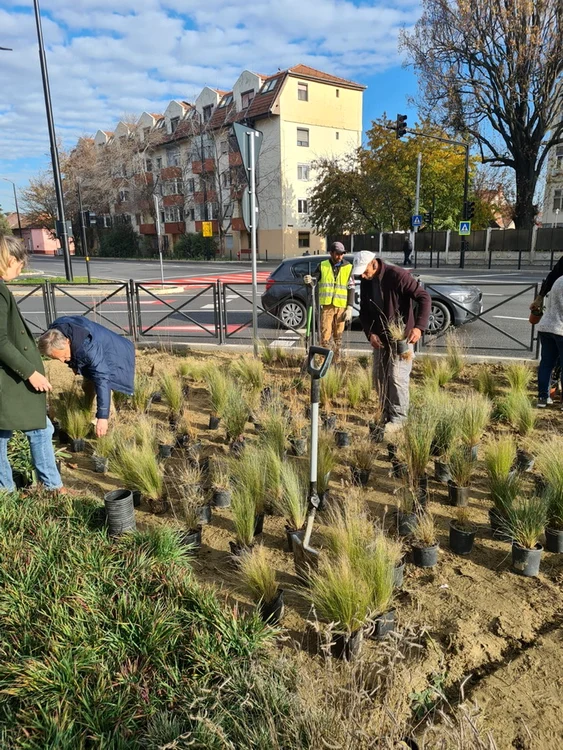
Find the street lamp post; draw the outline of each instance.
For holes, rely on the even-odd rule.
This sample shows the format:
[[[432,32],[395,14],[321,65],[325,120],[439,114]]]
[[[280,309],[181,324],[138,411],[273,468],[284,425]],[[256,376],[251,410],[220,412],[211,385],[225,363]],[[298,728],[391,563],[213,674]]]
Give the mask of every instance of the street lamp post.
[[[22,238],[22,229],[21,220],[18,203],[16,187],[15,183],[7,178],[0,178],[3,180],[8,182],[12,184],[13,188],[14,198],[18,222],[18,227],[19,231],[20,239]]]
[[[57,203],[60,232],[60,238],[63,254],[65,269],[65,274],[68,281],[73,281],[73,275],[69,247],[68,233],[65,215],[63,194],[59,160],[53,116],[46,58],[43,39],[39,4],[39,0],[34,0],[34,7],[43,87],[49,136],[53,174]]]

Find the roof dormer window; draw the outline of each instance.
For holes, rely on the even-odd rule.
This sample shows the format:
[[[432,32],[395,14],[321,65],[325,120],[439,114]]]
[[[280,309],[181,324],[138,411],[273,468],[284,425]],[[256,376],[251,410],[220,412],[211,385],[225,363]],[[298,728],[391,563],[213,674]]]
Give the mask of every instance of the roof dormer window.
[[[219,105],[219,108],[223,108],[233,103],[233,94],[228,94],[222,99]]]
[[[277,82],[277,78],[272,78],[264,83],[260,92],[262,94],[268,93],[272,91],[275,87]]]
[[[249,90],[241,94],[241,103],[242,109],[247,109],[253,101],[255,94],[255,90]]]

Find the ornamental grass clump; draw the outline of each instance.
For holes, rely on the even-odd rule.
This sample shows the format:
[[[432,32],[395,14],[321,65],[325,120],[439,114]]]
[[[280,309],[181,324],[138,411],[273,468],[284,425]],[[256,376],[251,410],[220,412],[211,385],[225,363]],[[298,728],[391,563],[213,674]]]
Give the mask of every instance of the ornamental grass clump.
[[[154,390],[152,381],[146,374],[138,373],[135,377],[134,386],[134,390],[131,403],[134,410],[141,413],[146,413],[149,408]]]
[[[331,367],[326,374],[321,380],[320,391],[320,400],[321,406],[325,409],[331,408],[337,398],[343,395],[345,380],[344,372],[339,368],[335,367]]]
[[[85,438],[90,430],[92,425],[92,419],[90,409],[86,410],[79,406],[67,409],[64,420],[63,428],[72,440],[81,440]]]
[[[151,503],[157,503],[163,499],[164,487],[164,480],[163,469],[154,453],[152,446],[146,445],[122,445],[110,461],[110,469],[124,482],[126,489],[137,490]]]
[[[262,361],[249,356],[244,356],[232,363],[229,369],[229,373],[233,379],[251,391],[260,392],[264,386],[264,366]]]
[[[521,498],[517,501],[507,510],[503,524],[505,533],[516,544],[527,549],[536,549],[548,519],[548,506],[546,500],[540,497],[532,497],[530,498]]]
[[[386,536],[383,530],[379,529],[373,542],[364,548],[364,553],[359,562],[358,571],[370,589],[370,614],[375,615],[382,615],[390,610],[394,596],[394,581],[395,569],[403,557],[402,545]]]
[[[409,475],[413,487],[418,486],[419,480],[423,478],[426,472],[426,468],[429,461],[438,417],[438,413],[433,403],[429,401],[426,405],[410,409],[409,414],[402,431],[402,443]]]
[[[348,373],[346,380],[346,392],[348,405],[351,409],[355,409],[361,405],[367,405],[371,401],[373,388],[371,371],[361,367],[356,367]]]
[[[491,438],[484,447],[484,460],[486,471],[491,480],[506,479],[510,474],[516,461],[517,451],[516,443],[512,435],[508,434],[504,434],[495,438]]]
[[[445,336],[447,355],[446,359],[450,371],[454,379],[458,377],[464,369],[467,363],[467,349],[459,332],[454,329],[450,329]]]
[[[351,450],[350,459],[351,466],[356,469],[363,471],[369,471],[372,469],[375,457],[374,444],[368,439],[365,438],[360,440],[355,441]]]
[[[500,414],[504,420],[510,424],[510,426],[522,436],[527,436],[534,429],[537,413],[532,405],[530,400],[525,392],[517,391],[513,391],[508,394],[498,404]]]
[[[289,437],[291,430],[290,417],[281,401],[274,401],[261,411],[259,418],[261,426],[260,441],[263,445],[273,448],[281,458],[285,455],[287,449]]]
[[[307,493],[302,473],[292,463],[286,462],[281,465],[281,491],[278,497],[273,500],[274,508],[278,513],[286,518],[287,524],[290,529],[296,531],[301,530],[304,526],[306,521],[308,506]]]
[[[310,599],[317,614],[333,626],[337,632],[350,635],[365,625],[369,616],[372,599],[372,591],[364,579],[356,573],[347,557],[321,559],[318,570],[311,572],[308,582],[308,587],[304,592]]]
[[[227,441],[236,441],[242,437],[249,415],[249,408],[236,384],[230,381],[228,387],[225,401],[222,412],[222,418],[226,433]]]
[[[554,486],[549,486],[549,484],[543,495],[547,505],[547,517],[548,515],[547,525],[550,529],[559,530],[563,530],[563,490]]]
[[[333,441],[328,436],[320,434],[319,438],[318,449],[317,474],[317,490],[320,496],[324,495],[328,489],[331,473],[337,465],[337,456]]]
[[[263,602],[268,603],[272,602],[276,597],[278,593],[278,587],[276,581],[275,571],[272,565],[267,558],[267,549],[261,544],[241,557],[239,569],[241,577],[253,600],[257,603]]]
[[[395,342],[404,341],[406,338],[406,325],[403,319],[399,314],[396,317],[387,323],[387,331],[390,339]]]
[[[447,459],[457,443],[460,433],[460,423],[458,413],[458,401],[440,391],[435,397],[434,406],[436,414],[436,421],[431,451],[435,455]]]
[[[552,488],[563,495],[563,437],[558,435],[554,435],[544,442],[540,442],[535,449],[535,468],[544,480],[547,486]]]
[[[460,429],[461,437],[465,445],[469,448],[473,448],[478,445],[490,421],[492,409],[492,404],[487,398],[478,393],[470,393],[460,400]]]
[[[205,374],[205,380],[210,399],[212,412],[214,416],[222,418],[228,395],[232,387],[229,378],[218,368],[213,368],[208,368]]]
[[[471,453],[463,445],[458,445],[451,453],[448,460],[448,465],[452,481],[457,487],[464,488],[469,487],[475,466],[475,462],[472,458]]]
[[[375,541],[375,531],[374,526],[368,515],[365,500],[359,489],[351,488],[347,491],[346,498],[332,505],[327,512],[327,523],[324,533],[325,540],[328,548],[334,557],[344,556],[350,561],[353,567],[357,568],[363,558],[366,547]]]
[[[160,386],[163,398],[169,410],[171,417],[177,419],[181,413],[184,406],[184,397],[181,383],[177,377],[171,373],[165,372],[160,379]]]
[[[253,544],[257,511],[257,506],[256,499],[251,490],[243,484],[235,484],[232,495],[231,508],[235,530],[236,542],[236,546],[240,549],[246,549],[251,548]]]
[[[253,499],[253,506],[258,514],[263,512],[266,500],[267,489],[268,465],[264,456],[264,451],[257,447],[253,446],[247,448],[240,457],[231,459],[230,463],[232,480],[235,489],[244,489]]]
[[[526,364],[518,362],[508,364],[505,368],[505,375],[511,390],[514,393],[527,394],[533,375],[531,368]]]
[[[421,366],[424,388],[435,391],[443,387],[453,379],[453,374],[447,359],[439,357],[427,357],[422,358]]]
[[[491,370],[488,365],[483,365],[479,370],[474,381],[474,388],[482,395],[494,402],[498,394],[498,387],[496,379],[493,372]]]
[[[430,512],[426,511],[422,511],[418,513],[417,524],[413,530],[414,544],[419,547],[424,548],[433,547],[438,544],[438,540],[436,524],[434,518]]]

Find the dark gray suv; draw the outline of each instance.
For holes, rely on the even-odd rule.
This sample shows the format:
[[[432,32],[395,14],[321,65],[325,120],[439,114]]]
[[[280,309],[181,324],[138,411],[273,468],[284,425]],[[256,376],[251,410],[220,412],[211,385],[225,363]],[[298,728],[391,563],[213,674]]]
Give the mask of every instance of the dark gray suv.
[[[284,260],[270,275],[266,283],[266,288],[262,296],[262,306],[279,318],[284,325],[293,328],[301,328],[305,326],[307,301],[307,288],[303,282],[303,277],[316,271],[318,264],[328,256],[302,256]],[[441,333],[451,326],[461,326],[472,318],[471,313],[478,315],[482,310],[482,292],[478,287],[452,283],[432,282],[429,290],[432,300],[432,307],[427,332],[432,334]],[[354,311],[354,319],[359,316],[360,289],[359,278],[357,276]],[[354,256],[348,253],[345,258],[352,262]],[[424,279],[420,277],[420,282],[424,285]]]

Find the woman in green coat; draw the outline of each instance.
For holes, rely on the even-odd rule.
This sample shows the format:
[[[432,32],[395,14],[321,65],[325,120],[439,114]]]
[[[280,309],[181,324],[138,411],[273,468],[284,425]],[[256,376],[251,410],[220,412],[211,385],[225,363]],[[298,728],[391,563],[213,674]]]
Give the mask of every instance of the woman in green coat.
[[[7,449],[8,442],[14,430],[20,430],[27,436],[37,479],[49,490],[58,490],[63,486],[57,466],[52,443],[53,426],[47,416],[46,405],[46,393],[53,388],[45,376],[42,361],[34,339],[20,312],[13,296],[6,284],[19,276],[26,261],[26,252],[22,243],[14,237],[0,235],[0,489],[12,490],[14,485],[11,467],[8,460]]]

